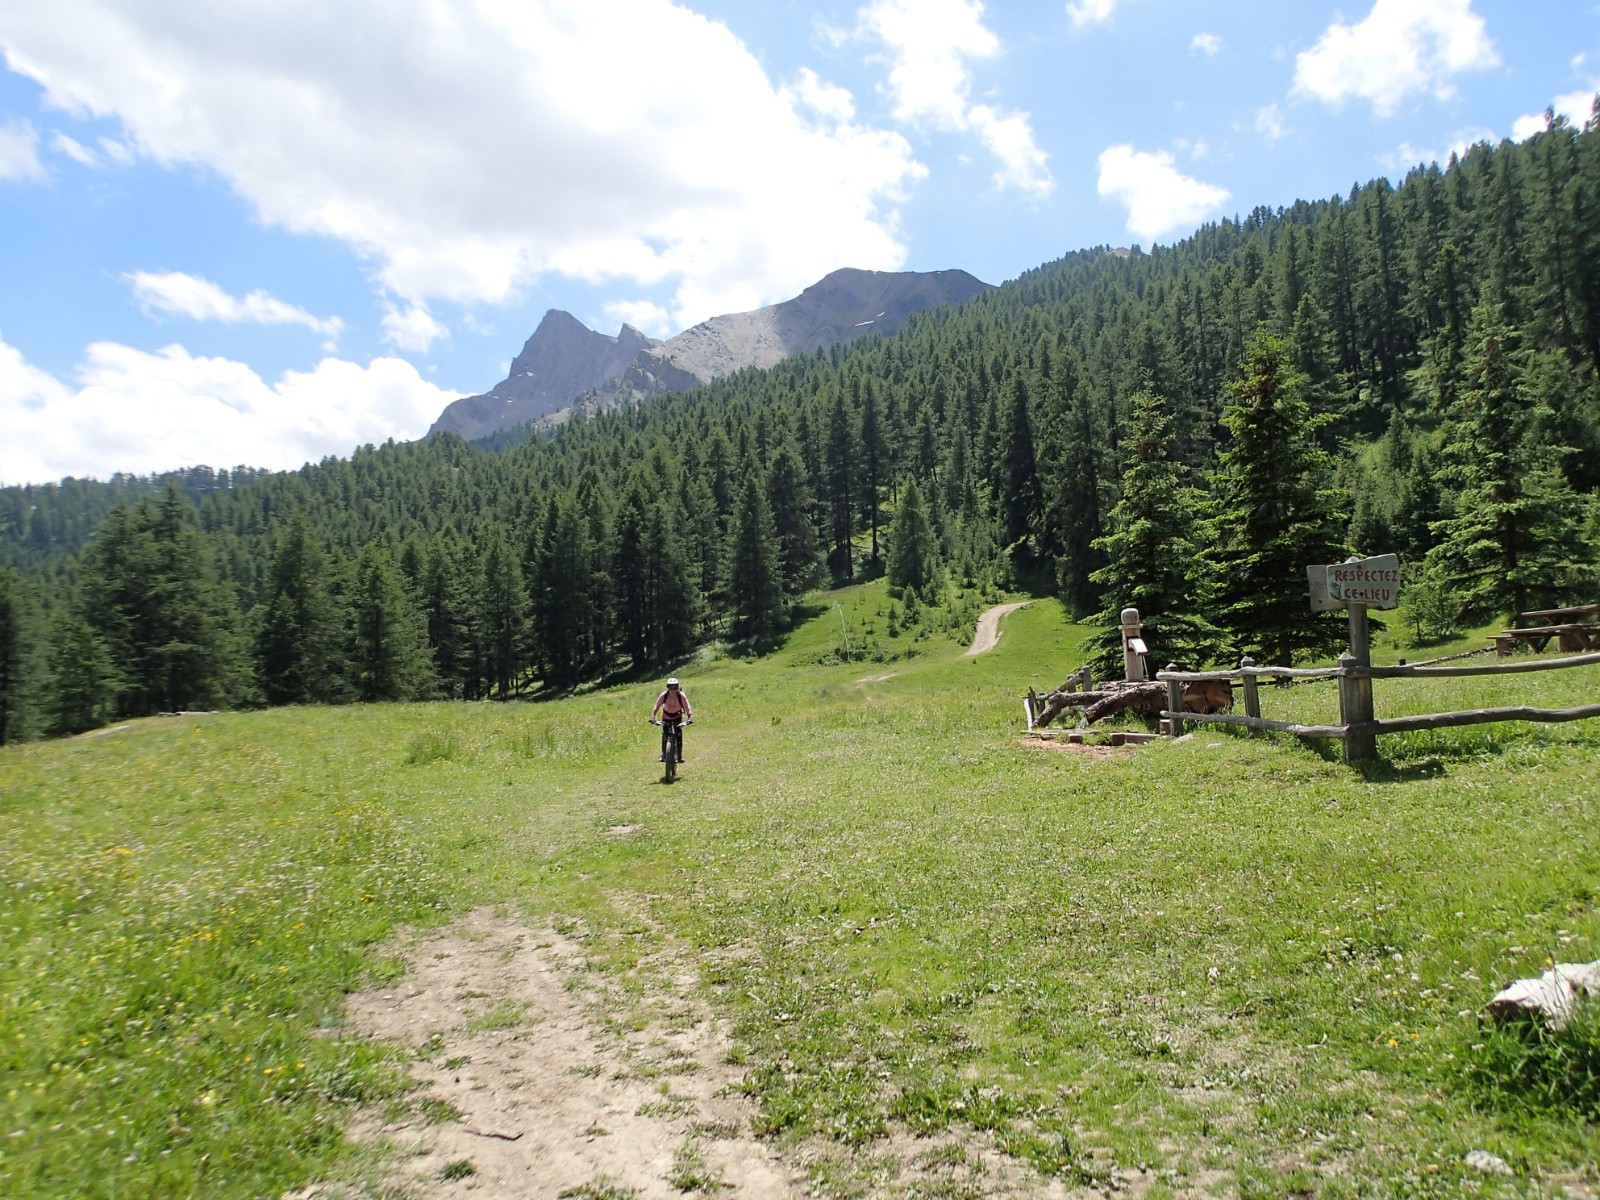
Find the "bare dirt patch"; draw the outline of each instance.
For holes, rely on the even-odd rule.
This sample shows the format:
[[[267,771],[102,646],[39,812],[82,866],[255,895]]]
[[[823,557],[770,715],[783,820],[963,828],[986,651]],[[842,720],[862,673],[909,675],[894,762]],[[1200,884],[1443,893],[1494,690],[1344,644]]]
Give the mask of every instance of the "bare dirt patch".
[[[1117,747],[1101,744],[1073,743],[1060,740],[1047,740],[1031,737],[1018,737],[1018,743],[1032,748],[1063,752],[1068,752],[1091,758],[1109,758],[1122,757],[1135,751],[1138,747],[1134,744]]]
[[[729,1044],[724,1032],[709,1020],[674,1022],[674,1028],[628,1032],[607,1028],[579,985],[584,962],[575,942],[480,908],[455,927],[419,939],[403,951],[413,967],[397,984],[350,997],[347,1008],[354,1028],[365,1036],[398,1041],[416,1053],[413,1071],[422,1093],[409,1116],[387,1123],[375,1117],[355,1133],[364,1140],[388,1141],[398,1152],[397,1182],[412,1196],[484,1198],[623,1195],[658,1200],[698,1191],[769,1200],[801,1196],[797,1173],[750,1133],[751,1104],[736,1092],[743,1071],[726,1061]]]
[[[883,682],[895,677],[896,672],[889,672],[887,673],[871,675],[857,679],[854,682],[858,684],[867,684]]]

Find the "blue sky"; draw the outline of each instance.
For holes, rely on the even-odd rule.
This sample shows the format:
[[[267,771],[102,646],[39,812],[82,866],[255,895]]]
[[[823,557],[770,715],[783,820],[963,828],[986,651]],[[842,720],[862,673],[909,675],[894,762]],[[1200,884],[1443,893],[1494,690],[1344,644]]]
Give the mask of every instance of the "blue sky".
[[[1600,5],[1593,0],[1354,0],[1349,4],[1084,0],[1033,4],[947,0],[674,4],[656,0],[8,0],[0,24],[0,484],[207,464],[290,467],[370,441],[419,436],[451,397],[492,387],[547,308],[560,307],[609,334],[625,319],[659,337],[710,316],[783,300],[838,266],[925,270],[960,267],[994,283],[1081,246],[1177,241],[1206,220],[1332,194],[1482,139],[1529,136],[1552,104],[1581,124],[1600,81]]]

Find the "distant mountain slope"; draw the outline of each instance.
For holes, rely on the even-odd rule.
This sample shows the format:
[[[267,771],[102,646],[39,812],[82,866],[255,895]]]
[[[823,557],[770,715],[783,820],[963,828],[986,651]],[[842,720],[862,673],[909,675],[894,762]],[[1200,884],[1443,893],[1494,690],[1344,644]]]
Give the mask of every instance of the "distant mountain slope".
[[[642,354],[659,344],[625,323],[615,338],[591,330],[569,314],[555,309],[549,310],[512,364],[508,377],[487,393],[455,400],[446,408],[429,432],[449,431],[469,440],[548,414],[567,405],[576,396],[604,386],[617,379]]]
[[[846,269],[835,271],[791,300],[761,309],[711,318],[663,342],[652,341],[625,324],[615,339],[590,330],[568,314],[551,309],[512,366],[510,376],[486,394],[452,402],[432,430],[454,432],[470,440],[558,412],[586,395],[600,408],[675,391],[690,391],[746,367],[771,367],[785,358],[857,339],[871,333],[894,334],[914,312],[945,305],[957,305],[991,287],[960,269],[931,272],[880,272]]]

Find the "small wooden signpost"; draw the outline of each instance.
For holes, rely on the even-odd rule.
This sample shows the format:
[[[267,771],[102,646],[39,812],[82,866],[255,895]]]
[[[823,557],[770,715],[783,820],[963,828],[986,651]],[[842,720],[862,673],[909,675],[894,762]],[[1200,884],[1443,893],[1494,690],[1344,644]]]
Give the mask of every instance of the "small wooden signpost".
[[[1370,608],[1392,609],[1398,606],[1400,583],[1398,556],[1390,554],[1363,559],[1354,557],[1338,564],[1307,566],[1312,611],[1319,612],[1349,609],[1349,650],[1339,658],[1340,668],[1371,668],[1370,637],[1367,613]],[[1344,743],[1347,762],[1376,758],[1376,734],[1371,725],[1375,715],[1371,676],[1344,670],[1338,678],[1341,723],[1347,727]]]

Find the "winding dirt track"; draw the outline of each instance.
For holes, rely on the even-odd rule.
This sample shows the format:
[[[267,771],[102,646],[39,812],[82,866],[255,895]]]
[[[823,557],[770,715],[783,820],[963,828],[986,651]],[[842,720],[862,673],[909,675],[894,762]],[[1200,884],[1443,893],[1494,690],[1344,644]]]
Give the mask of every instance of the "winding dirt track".
[[[980,615],[972,645],[965,653],[964,657],[972,657],[993,649],[997,644],[1000,636],[999,621],[1004,616],[1031,603],[1025,601],[1005,604],[992,607]]]

